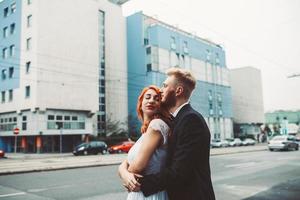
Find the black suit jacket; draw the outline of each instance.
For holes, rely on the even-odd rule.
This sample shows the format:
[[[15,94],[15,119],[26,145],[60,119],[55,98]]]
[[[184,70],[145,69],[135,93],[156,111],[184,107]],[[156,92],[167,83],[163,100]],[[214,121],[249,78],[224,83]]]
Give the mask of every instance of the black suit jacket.
[[[178,113],[174,120],[173,131],[171,137],[169,138],[167,160],[166,168],[157,174],[146,175],[141,181],[141,189],[145,196],[148,196],[162,190],[167,190],[170,200],[215,200],[215,197],[212,185],[209,160],[210,150],[210,133],[205,121],[201,114],[197,112],[187,103]]]

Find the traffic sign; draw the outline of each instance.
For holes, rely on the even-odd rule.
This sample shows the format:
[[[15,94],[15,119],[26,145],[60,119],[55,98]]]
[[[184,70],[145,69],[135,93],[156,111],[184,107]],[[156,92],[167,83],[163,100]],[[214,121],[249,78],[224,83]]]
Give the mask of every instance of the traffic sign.
[[[16,135],[18,135],[20,130],[18,130],[20,129],[16,127],[15,129],[14,127],[13,133]]]

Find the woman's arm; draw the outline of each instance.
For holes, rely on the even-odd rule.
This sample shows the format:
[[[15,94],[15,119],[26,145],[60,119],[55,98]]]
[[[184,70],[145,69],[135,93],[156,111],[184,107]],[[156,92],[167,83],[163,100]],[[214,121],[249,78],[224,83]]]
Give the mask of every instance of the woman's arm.
[[[163,137],[160,131],[155,130],[150,127],[148,127],[147,132],[143,134],[145,134],[139,151],[132,163],[129,165],[128,170],[130,172],[137,174],[141,174],[142,172],[146,167],[151,157],[154,152],[163,142]]]

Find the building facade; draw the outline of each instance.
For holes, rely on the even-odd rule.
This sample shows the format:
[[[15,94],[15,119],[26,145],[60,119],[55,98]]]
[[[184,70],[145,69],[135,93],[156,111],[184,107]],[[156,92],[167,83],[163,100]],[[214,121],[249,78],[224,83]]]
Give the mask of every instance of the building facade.
[[[0,4],[0,29],[1,33],[0,48],[1,52],[0,65],[1,72],[0,83],[1,100],[0,107],[0,146],[9,152],[14,150],[14,140],[13,129],[17,126],[20,130],[18,142],[18,151],[33,152],[49,152],[70,151],[77,144],[91,135],[106,134],[105,126],[108,119],[115,121],[125,121],[127,116],[127,92],[126,21],[123,16],[119,1],[112,2],[105,0],[63,0],[40,1],[34,0],[3,0]]]
[[[232,137],[232,112],[231,89],[229,82],[229,72],[225,62],[225,52],[221,46],[204,39],[198,37],[151,17],[145,15],[141,12],[139,12],[127,17],[127,32],[128,74],[128,111],[134,125],[136,122],[136,106],[138,95],[145,86],[152,84],[160,86],[166,77],[165,72],[169,67],[177,66],[191,70],[197,79],[197,83],[196,88],[191,98],[191,103],[193,107],[203,115],[212,133],[212,138],[228,138]],[[132,127],[129,122],[129,128]]]
[[[276,132],[276,127],[279,134],[295,134],[300,133],[300,111],[298,110],[293,111],[291,110],[280,110],[276,111],[270,112],[265,113],[265,123],[268,124],[271,129],[273,133]]]
[[[261,74],[260,70],[253,67],[241,67],[243,68],[230,69],[230,84],[232,88],[233,115],[235,136],[237,137],[243,135],[251,134],[256,135],[261,133],[260,126],[265,122],[264,115],[263,96],[262,85],[262,81]]]

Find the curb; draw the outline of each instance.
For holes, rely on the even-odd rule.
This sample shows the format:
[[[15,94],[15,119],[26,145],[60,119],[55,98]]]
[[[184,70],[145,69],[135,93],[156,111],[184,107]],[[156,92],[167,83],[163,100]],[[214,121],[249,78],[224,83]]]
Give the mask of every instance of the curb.
[[[108,162],[98,163],[83,165],[63,166],[48,166],[40,168],[27,169],[15,170],[0,172],[0,176],[7,175],[19,174],[30,173],[48,171],[53,171],[62,170],[73,169],[84,168],[97,167],[114,165],[118,165],[123,161],[115,161],[113,162]],[[267,149],[268,148],[263,148],[261,149],[257,149],[243,150],[239,149],[238,151],[234,152],[234,151],[211,153],[210,156],[217,156],[222,155],[235,154],[251,152],[262,151],[266,151]],[[33,158],[33,160],[34,160],[39,158]]]

